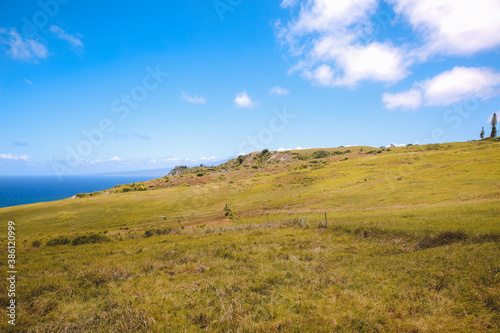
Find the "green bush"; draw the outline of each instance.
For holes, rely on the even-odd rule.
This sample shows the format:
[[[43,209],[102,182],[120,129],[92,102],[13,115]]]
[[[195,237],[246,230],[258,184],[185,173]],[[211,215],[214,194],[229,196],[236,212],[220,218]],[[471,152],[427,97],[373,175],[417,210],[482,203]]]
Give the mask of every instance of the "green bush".
[[[111,241],[112,240],[108,237],[102,234],[93,234],[77,236],[71,241],[71,245],[75,246],[80,245],[87,244],[102,243]]]
[[[62,236],[49,240],[46,244],[47,246],[51,246],[64,245],[68,244],[72,241],[67,237]]]
[[[298,154],[294,156],[293,159],[296,159],[304,161],[309,160],[311,156],[307,154],[301,155],[303,154]]]
[[[172,233],[174,230],[174,228],[170,227],[166,227],[168,228],[149,229],[144,232],[143,237],[146,238],[152,237],[158,235],[166,235]]]
[[[239,155],[241,156],[238,156],[237,160],[237,164],[240,165],[244,162],[245,158],[245,156],[243,155]]]
[[[145,183],[143,182],[139,183],[135,183],[124,185],[123,187],[119,187],[114,191],[117,193],[123,193],[137,191],[146,191],[147,189],[147,187]]]
[[[317,159],[329,157],[330,155],[327,151],[323,150],[318,150],[312,153],[312,158]]]

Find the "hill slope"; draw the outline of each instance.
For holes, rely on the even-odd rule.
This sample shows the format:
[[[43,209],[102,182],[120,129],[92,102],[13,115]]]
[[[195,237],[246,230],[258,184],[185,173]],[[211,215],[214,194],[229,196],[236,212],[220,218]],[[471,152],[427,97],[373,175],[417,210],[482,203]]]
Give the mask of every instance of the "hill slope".
[[[174,176],[167,176],[140,184],[127,185],[74,199],[0,209],[1,220],[16,222],[18,236],[20,308],[19,321],[28,331],[111,330],[119,326],[121,331],[154,330],[316,331],[327,330],[364,331],[493,331],[500,328],[499,254],[500,142],[493,140],[474,142],[381,149],[359,147],[281,152],[258,152],[212,167],[182,169]],[[0,298],[3,306],[7,298]]]

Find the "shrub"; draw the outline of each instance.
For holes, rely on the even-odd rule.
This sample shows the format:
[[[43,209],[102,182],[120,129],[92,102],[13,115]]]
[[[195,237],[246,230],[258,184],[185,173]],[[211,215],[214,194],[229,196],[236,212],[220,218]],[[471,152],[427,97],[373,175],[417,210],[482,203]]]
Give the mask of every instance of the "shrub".
[[[77,236],[71,241],[71,245],[75,246],[80,245],[87,244],[102,243],[111,241],[112,240],[108,237],[102,234],[93,234]]]
[[[39,248],[41,245],[41,241],[37,240],[33,240],[35,241],[32,241],[31,246],[37,248]]]
[[[49,240],[46,244],[47,246],[51,246],[64,245],[68,244],[72,241],[67,237],[62,236]]]
[[[316,159],[325,158],[331,155],[326,151],[324,150],[318,150],[312,153],[312,158]]]
[[[117,193],[123,193],[137,191],[146,191],[147,189],[147,187],[145,183],[143,182],[139,183],[134,183],[122,186],[123,187],[117,187],[115,191]],[[166,182],[168,181],[167,179]]]
[[[239,164],[242,164],[244,162],[245,158],[245,156],[243,155],[239,155],[241,156],[238,156],[237,160]]]
[[[145,231],[143,237],[146,238],[152,237],[158,235],[166,235],[172,233],[174,230],[174,228],[170,227],[166,227],[168,228],[149,229]]]
[[[307,154],[301,155],[303,154],[298,154],[293,157],[293,159],[303,160],[301,161],[309,160],[309,159],[311,156]]]

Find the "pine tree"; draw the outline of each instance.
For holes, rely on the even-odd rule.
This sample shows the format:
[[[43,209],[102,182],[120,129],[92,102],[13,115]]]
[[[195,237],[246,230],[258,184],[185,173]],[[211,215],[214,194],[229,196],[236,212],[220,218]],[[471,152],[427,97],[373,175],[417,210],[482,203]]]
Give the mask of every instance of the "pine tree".
[[[492,117],[491,124],[492,128],[490,137],[493,138],[495,138],[497,135],[497,131],[496,127],[497,123],[497,116],[495,112]]]
[[[482,127],[482,130],[480,134],[480,138],[483,139],[485,134],[484,127]]]

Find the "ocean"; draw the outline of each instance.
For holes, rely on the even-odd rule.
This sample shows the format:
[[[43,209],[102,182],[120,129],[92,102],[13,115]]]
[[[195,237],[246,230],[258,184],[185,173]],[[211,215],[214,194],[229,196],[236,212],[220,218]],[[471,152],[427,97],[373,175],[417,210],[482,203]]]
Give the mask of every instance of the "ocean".
[[[61,182],[56,176],[0,176],[0,207],[5,207],[31,203],[51,201],[69,198],[78,193],[86,193],[108,189],[120,184],[125,184],[149,180],[157,177],[146,176],[142,175],[114,176],[93,176],[69,176],[63,177]]]

